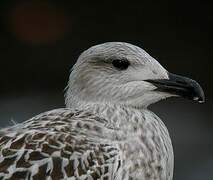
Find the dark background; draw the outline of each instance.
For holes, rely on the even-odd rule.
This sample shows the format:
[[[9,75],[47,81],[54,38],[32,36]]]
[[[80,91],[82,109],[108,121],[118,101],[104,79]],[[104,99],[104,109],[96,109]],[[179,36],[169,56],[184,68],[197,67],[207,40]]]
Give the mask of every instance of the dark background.
[[[40,0],[1,0],[0,5],[0,109],[0,126],[4,127],[27,119],[41,112],[55,108],[64,107],[63,90],[67,83],[70,69],[81,52],[93,45],[109,41],[123,41],[135,44],[143,48],[171,72],[191,77],[200,83],[205,91],[206,97],[206,103],[201,105],[183,99],[171,99],[152,105],[151,109],[163,119],[169,129],[173,142],[175,154],[175,165],[174,180],[198,180],[202,179],[209,180],[213,179],[213,123],[211,113],[213,103],[212,96],[213,85],[211,72],[213,55],[212,50],[212,25],[213,21],[212,6],[203,1],[142,1],[138,2],[132,1],[120,1],[112,2],[108,1],[76,2],[68,0],[53,1]]]

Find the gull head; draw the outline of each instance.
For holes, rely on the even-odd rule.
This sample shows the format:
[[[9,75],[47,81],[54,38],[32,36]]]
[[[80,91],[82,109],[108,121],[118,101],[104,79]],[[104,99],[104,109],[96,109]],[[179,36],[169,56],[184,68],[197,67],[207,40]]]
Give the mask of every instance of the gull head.
[[[159,63],[159,62],[142,49],[132,44],[120,42],[109,42],[97,45],[90,48],[82,53],[73,67],[70,76],[66,94],[66,103],[67,107],[78,107],[82,105],[87,105],[93,103],[98,103],[119,104],[139,108],[145,108],[151,104],[163,99],[174,96],[179,96],[200,102],[204,102],[204,94],[202,89],[198,83],[191,79],[170,73],[163,67]]]

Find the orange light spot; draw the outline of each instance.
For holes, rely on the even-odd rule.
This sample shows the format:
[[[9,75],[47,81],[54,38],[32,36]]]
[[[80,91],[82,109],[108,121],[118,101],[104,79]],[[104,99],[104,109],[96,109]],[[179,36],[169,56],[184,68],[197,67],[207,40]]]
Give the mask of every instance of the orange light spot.
[[[25,41],[32,43],[50,43],[55,41],[63,37],[67,31],[70,31],[71,20],[70,20],[68,15],[64,11],[64,9],[53,4],[47,2],[35,1],[18,3],[13,7],[9,10],[8,17],[8,22],[10,31],[19,39]]]

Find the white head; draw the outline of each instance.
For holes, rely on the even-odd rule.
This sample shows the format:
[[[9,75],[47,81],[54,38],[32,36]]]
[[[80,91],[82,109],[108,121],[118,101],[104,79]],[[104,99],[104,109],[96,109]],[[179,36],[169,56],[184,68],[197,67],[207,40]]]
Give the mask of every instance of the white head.
[[[66,95],[66,103],[68,107],[78,107],[82,105],[86,105],[92,103],[99,103],[120,104],[139,108],[146,107],[151,104],[167,97],[180,95],[180,92],[177,93],[177,89],[173,92],[170,87],[169,91],[167,83],[167,91],[164,84],[169,82],[172,76],[174,84],[174,78],[178,78],[182,80],[176,87],[182,85],[188,81],[195,83],[197,88],[199,89],[199,93],[193,94],[193,98],[199,98],[196,100],[202,101],[203,99],[200,86],[194,81],[187,78],[183,78],[179,76],[175,76],[168,73],[158,62],[142,49],[129,43],[117,42],[110,42],[94,46],[83,52],[78,59],[71,72]],[[188,91],[193,90],[188,87]],[[184,93],[185,96],[189,94]]]

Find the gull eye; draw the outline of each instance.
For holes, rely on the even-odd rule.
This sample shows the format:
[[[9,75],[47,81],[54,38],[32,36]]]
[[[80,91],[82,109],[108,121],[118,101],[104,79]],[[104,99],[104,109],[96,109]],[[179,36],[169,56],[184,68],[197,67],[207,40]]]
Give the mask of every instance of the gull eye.
[[[112,61],[112,65],[116,68],[120,70],[124,70],[127,69],[130,64],[130,62],[126,59],[116,59]]]

